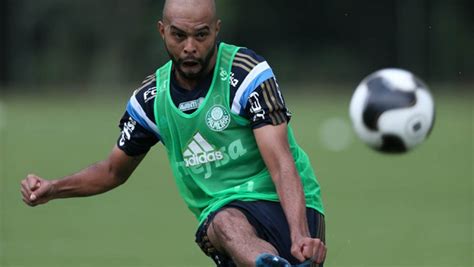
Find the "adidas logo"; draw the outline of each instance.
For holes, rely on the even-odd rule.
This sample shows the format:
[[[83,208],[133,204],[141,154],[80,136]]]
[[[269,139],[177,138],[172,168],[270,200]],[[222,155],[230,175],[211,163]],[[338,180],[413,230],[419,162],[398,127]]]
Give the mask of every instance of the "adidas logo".
[[[216,151],[202,136],[199,132],[196,133],[184,152],[183,155],[186,167],[191,167],[202,164],[222,160],[224,157],[222,151]]]

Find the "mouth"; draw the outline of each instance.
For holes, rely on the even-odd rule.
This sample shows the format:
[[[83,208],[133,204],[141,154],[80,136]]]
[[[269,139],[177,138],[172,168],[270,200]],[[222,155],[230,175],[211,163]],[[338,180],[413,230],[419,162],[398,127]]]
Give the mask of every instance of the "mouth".
[[[186,60],[184,61],[183,61],[181,65],[185,67],[194,67],[200,64],[199,63],[197,60]]]

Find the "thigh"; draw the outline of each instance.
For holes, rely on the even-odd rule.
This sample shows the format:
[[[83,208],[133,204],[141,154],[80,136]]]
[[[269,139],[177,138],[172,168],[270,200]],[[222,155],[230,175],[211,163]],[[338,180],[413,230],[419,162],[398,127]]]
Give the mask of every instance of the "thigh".
[[[195,235],[195,241],[204,253],[214,261],[217,267],[235,267],[236,265],[229,256],[225,254],[220,252],[214,247],[209,238],[208,231],[209,226],[213,220],[217,212],[212,212],[207,218],[199,227]]]
[[[250,223],[255,229],[258,237],[270,243],[277,251],[279,255],[286,259],[292,264],[298,264],[299,262],[291,253],[291,242],[289,226],[282,208],[279,202],[265,201],[252,201],[248,202],[244,201],[234,201],[227,206],[236,208],[242,211],[245,215]],[[325,228],[324,217],[322,214],[311,208],[307,208],[307,219],[311,237],[320,239],[325,243]]]
[[[229,267],[236,266],[233,260],[227,253],[223,253],[216,248],[210,241],[208,230],[216,215],[220,212],[227,209],[227,211],[237,209],[244,215],[246,219],[243,223],[237,224],[231,220],[226,224],[247,228],[244,233],[250,234],[251,238],[246,237],[247,241],[254,242],[258,242],[265,241],[262,245],[262,250],[256,253],[267,252],[280,255],[294,265],[300,262],[291,255],[291,243],[289,227],[283,210],[279,202],[263,201],[235,201],[228,204],[221,209],[209,215],[205,222],[201,225],[196,233],[196,241],[206,255],[212,258],[219,267]],[[307,208],[307,219],[311,237],[321,239],[325,244],[325,228],[324,215],[311,208]],[[253,248],[252,243],[246,247]]]
[[[276,254],[277,250],[268,242],[258,237],[255,229],[241,210],[228,205],[218,211],[208,218],[196,235],[196,240],[205,253],[213,259],[218,266],[250,266],[254,264],[256,259],[260,254],[265,253]]]

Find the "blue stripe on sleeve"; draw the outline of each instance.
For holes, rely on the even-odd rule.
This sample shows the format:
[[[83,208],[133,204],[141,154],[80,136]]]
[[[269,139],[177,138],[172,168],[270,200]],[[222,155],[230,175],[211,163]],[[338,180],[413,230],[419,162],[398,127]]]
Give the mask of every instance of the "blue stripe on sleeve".
[[[239,114],[243,114],[244,111],[248,101],[248,99],[251,93],[259,86],[264,82],[269,79],[274,77],[274,74],[271,68],[269,68],[258,75],[249,85],[245,90],[240,99],[239,102],[241,110],[240,110]]]
[[[134,107],[131,103],[130,101],[129,101],[126,109],[130,116],[136,121],[143,127],[153,133],[158,134],[152,129],[151,129],[145,120]]]

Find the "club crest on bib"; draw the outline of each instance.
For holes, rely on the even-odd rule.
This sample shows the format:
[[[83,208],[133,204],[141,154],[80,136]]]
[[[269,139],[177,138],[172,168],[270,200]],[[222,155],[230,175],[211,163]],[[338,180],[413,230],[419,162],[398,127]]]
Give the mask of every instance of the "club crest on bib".
[[[230,123],[231,117],[228,111],[221,105],[215,105],[210,108],[205,117],[206,123],[209,128],[214,131],[222,131],[228,127]]]

